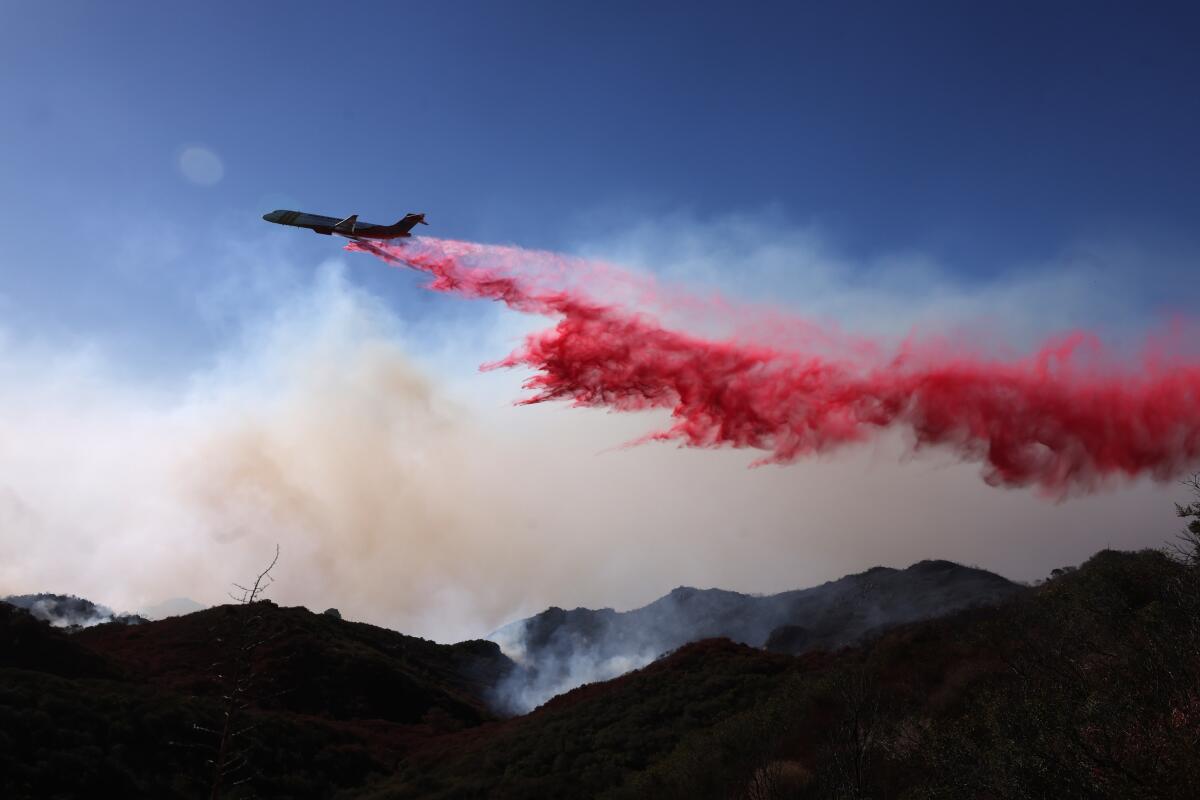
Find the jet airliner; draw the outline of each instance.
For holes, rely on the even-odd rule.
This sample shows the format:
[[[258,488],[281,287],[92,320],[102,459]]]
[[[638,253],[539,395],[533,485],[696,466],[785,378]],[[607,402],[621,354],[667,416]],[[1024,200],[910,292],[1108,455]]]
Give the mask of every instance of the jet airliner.
[[[264,215],[262,219],[274,223],[310,229],[319,234],[330,235],[335,234],[353,239],[391,239],[411,236],[411,230],[418,224],[426,224],[423,213],[418,214],[410,213],[393,225],[380,225],[358,221],[357,214],[341,219],[287,210],[277,210]]]

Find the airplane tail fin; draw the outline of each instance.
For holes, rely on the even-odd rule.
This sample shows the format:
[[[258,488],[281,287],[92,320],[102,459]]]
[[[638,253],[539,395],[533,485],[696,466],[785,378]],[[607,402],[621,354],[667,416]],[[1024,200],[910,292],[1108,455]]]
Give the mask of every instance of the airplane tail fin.
[[[422,224],[427,225],[424,213],[409,213],[392,227],[402,235],[409,235],[412,229],[418,224]]]

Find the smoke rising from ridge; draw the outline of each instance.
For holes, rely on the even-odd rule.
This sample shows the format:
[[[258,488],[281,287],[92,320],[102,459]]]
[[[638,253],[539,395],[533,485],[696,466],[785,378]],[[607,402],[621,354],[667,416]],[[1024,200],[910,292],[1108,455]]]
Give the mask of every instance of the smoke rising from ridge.
[[[125,624],[138,624],[145,621],[142,617],[128,614],[119,614],[107,607],[79,597],[48,594],[0,596],[0,601],[26,610],[35,618],[57,628],[71,628],[88,627],[113,622]]]
[[[946,558],[1026,580],[1043,577],[1050,566],[1076,563],[1105,545],[1132,548],[1161,545],[1178,527],[1171,504],[1180,490],[1146,481],[1052,505],[1023,492],[996,492],[978,479],[976,468],[935,447],[915,454],[899,429],[783,469],[747,470],[754,451],[612,447],[670,423],[669,408],[618,414],[560,404],[514,407],[526,369],[475,372],[477,364],[507,352],[544,320],[502,308],[433,297],[435,314],[410,317],[404,282],[373,276],[362,284],[394,285],[402,296],[384,298],[356,283],[369,261],[321,267],[286,257],[264,242],[241,242],[232,261],[210,264],[207,250],[172,268],[226,277],[203,293],[205,320],[224,329],[217,350],[170,360],[171,369],[139,372],[121,344],[106,349],[103,329],[78,331],[98,339],[64,341],[7,317],[0,331],[0,532],[0,594],[71,592],[130,612],[181,594],[210,605],[228,601],[226,589],[260,570],[278,542],[283,552],[269,598],[284,605],[301,604],[444,641],[479,636],[551,606],[635,608],[681,584],[768,593],[811,585],[877,564],[903,566],[923,558]],[[587,285],[603,302],[650,311],[665,325],[718,339],[733,336],[786,350],[802,345],[831,359],[868,363],[878,354],[825,325],[777,325],[762,314],[703,297],[682,303],[647,278],[631,282],[614,268],[557,256],[562,267],[545,284]],[[819,301],[804,317],[854,320],[854,330],[872,330],[871,345],[904,330],[915,312],[937,332],[956,322],[923,302],[946,305],[942,276],[908,282],[902,295],[874,281],[868,301],[832,260]],[[691,251],[668,229],[642,231],[620,260],[655,264],[664,250],[691,253],[676,274],[706,273],[697,253],[718,253],[708,272],[719,275],[728,254],[752,238],[771,258],[750,261],[738,281],[774,285],[780,259],[822,260],[799,252],[789,232],[755,227],[733,247],[725,224],[719,237],[688,234]],[[955,289],[954,308],[1043,309],[1058,295],[1074,304],[1073,322],[1088,323],[1080,308],[1114,319],[1108,284],[1092,290],[1066,266],[1061,280],[1046,266],[1035,281]],[[885,308],[896,307],[899,321],[876,330],[848,312],[862,305],[878,323]],[[119,336],[174,342],[173,329],[148,332],[131,321]],[[161,245],[141,243],[137,251],[148,265],[162,261]],[[1029,330],[1029,317],[1016,316],[1011,335]]]
[[[943,561],[922,561],[903,571],[879,567],[816,586],[773,595],[749,595],[715,589],[703,590],[680,587],[641,608],[627,611],[551,608],[531,618],[508,624],[490,636],[519,665],[494,691],[499,707],[526,713],[556,695],[585,683],[606,680],[642,666],[688,643],[707,638],[727,638],[750,646],[796,654],[818,649],[833,650],[852,644],[894,625],[948,614],[967,606],[996,603],[1021,591],[1021,587],[993,574]]]
[[[516,311],[557,316],[554,328],[528,336],[522,348],[486,367],[529,367],[537,373],[524,383],[533,393],[524,404],[568,399],[572,405],[627,411],[670,409],[672,425],[641,440],[675,441],[687,446],[751,448],[767,452],[760,463],[786,463],[869,439],[882,429],[900,426],[912,433],[914,449],[933,446],[952,450],[962,460],[983,462],[985,481],[996,486],[1034,486],[1051,495],[1094,491],[1116,476],[1170,479],[1197,465],[1200,454],[1200,365],[1172,358],[1169,350],[1149,351],[1136,368],[1114,365],[1094,335],[1077,332],[1047,343],[1027,358],[1002,361],[955,351],[941,344],[908,342],[893,350],[859,341],[854,359],[731,339],[707,339],[665,328],[652,317],[599,300],[583,286],[555,287],[565,263],[553,255],[433,239],[419,239],[401,246],[355,242],[346,247],[430,273],[432,290],[500,301]],[[596,274],[621,287],[622,275],[599,265],[587,270],[583,281]],[[656,297],[652,289],[631,278],[624,283],[643,297]],[[795,320],[793,326],[814,339],[814,327]],[[534,270],[522,272],[522,262],[534,262]]]
[[[287,302],[214,365],[194,373],[183,386],[159,391],[112,375],[104,365],[83,359],[57,365],[34,358],[25,371],[6,359],[10,380],[0,402],[7,419],[22,419],[21,427],[8,429],[0,459],[0,519],[5,525],[0,594],[60,587],[85,596],[112,598],[130,609],[183,593],[208,602],[224,602],[230,583],[255,574],[278,541],[283,551],[270,597],[277,602],[329,606],[415,632],[462,639],[521,607],[517,583],[491,581],[492,571],[527,578],[532,566],[512,554],[525,518],[506,497],[496,455],[480,460],[494,440],[437,388],[399,345],[395,319],[376,301],[329,272],[312,291]]]

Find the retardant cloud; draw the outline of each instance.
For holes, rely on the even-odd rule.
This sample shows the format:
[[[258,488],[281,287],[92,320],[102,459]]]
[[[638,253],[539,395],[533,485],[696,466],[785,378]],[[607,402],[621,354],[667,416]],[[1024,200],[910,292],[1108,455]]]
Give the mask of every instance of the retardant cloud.
[[[979,564],[1020,580],[1039,577],[1054,565],[1077,562],[1102,546],[1154,546],[1172,535],[1174,486],[1137,485],[1057,505],[1020,491],[996,490],[980,482],[978,469],[932,452],[913,457],[899,435],[785,467],[746,468],[756,455],[742,451],[689,451],[662,444],[613,449],[668,421],[659,410],[620,415],[553,404],[514,408],[526,371],[476,373],[480,361],[504,357],[530,328],[530,320],[509,314],[474,327],[458,318],[461,341],[446,341],[450,328],[416,329],[336,270],[268,302],[214,358],[178,377],[134,378],[114,358],[86,348],[6,339],[0,354],[0,418],[10,420],[0,450],[0,594],[48,591],[79,594],[123,611],[184,594],[206,603],[220,602],[229,583],[255,574],[279,542],[283,553],[271,595],[279,602],[341,608],[342,614],[445,640],[480,634],[549,605],[634,608],[681,584],[768,592],[810,585],[876,564],[903,566],[929,556]],[[367,257],[349,255],[355,270],[381,268]]]

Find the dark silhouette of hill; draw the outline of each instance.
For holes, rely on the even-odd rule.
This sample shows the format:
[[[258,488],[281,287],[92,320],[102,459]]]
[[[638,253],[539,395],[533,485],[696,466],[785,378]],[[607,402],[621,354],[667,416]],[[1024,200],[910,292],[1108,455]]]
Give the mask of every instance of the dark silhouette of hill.
[[[518,711],[529,710],[554,695],[586,682],[611,678],[688,643],[709,638],[721,638],[792,655],[820,649],[834,649],[858,642],[891,626],[942,615],[974,605],[993,604],[1022,591],[1023,587],[993,573],[940,560],[927,560],[903,570],[879,567],[810,588],[765,596],[749,595],[724,590],[681,587],[643,607],[629,611],[554,608],[502,628],[490,636],[518,657],[523,666],[502,688],[499,701]]]
[[[135,614],[119,614],[104,606],[96,604],[87,599],[71,595],[61,595],[48,593],[13,595],[0,599],[0,601],[27,610],[35,617],[57,627],[77,628],[112,622],[127,624],[139,624],[149,620]]]
[[[513,665],[493,642],[473,641],[448,646],[363,623],[346,621],[298,607],[279,607],[267,600],[248,605],[228,605],[132,627],[106,625],[82,630],[74,637],[142,682],[189,695],[212,697],[223,691],[217,673],[206,668],[222,658],[222,642],[253,616],[261,618],[251,670],[263,680],[254,703],[261,708],[317,715],[337,719],[379,719],[410,724],[433,720],[443,724],[476,724],[493,717],[484,695],[507,676]]]
[[[265,602],[223,607],[142,625],[102,624],[69,635],[21,609],[0,603],[0,796],[16,798],[119,796],[165,798],[207,797],[211,757],[228,689],[218,668],[252,617],[259,638],[252,652],[244,718],[250,735],[240,742],[254,775],[253,790],[233,790],[222,796],[323,797],[389,772],[404,754],[430,738],[496,718],[482,698],[486,688],[501,680],[512,665],[494,643],[479,641],[447,646],[380,628]]]
[[[210,797],[207,782],[214,738],[200,728],[212,730],[220,726],[222,706],[215,698],[198,698],[125,679],[78,677],[68,679],[46,671],[0,667],[0,796],[17,800],[108,797],[177,799]],[[381,747],[372,731],[311,716],[249,711],[245,719],[256,728],[241,744],[253,769],[253,791],[229,792],[223,797],[327,797],[342,789],[359,788],[389,772],[405,745],[401,736]]]
[[[681,798],[1096,798],[1191,798],[1200,778],[1195,746],[1200,729],[1200,567],[1180,563],[1157,551],[1126,553],[1104,551],[1075,571],[1058,571],[1052,580],[993,605],[972,607],[938,618],[897,625],[852,647],[791,657],[721,640],[695,642],[620,678],[575,689],[518,718],[457,733],[421,752],[367,798]]]
[[[68,678],[81,677],[114,677],[118,670],[100,655],[82,645],[72,637],[36,618],[28,610],[0,601],[0,668],[35,670]]]
[[[255,727],[245,746],[254,780],[225,797],[508,798],[935,798],[1190,798],[1200,780],[1200,565],[1156,552],[1106,552],[996,603],[879,629],[846,647],[789,655],[717,638],[693,642],[614,680],[579,686],[524,716],[498,719],[482,703],[490,682],[503,680],[511,666],[490,642],[444,646],[370,626],[264,603],[227,607],[135,627],[104,625],[67,636],[21,612],[0,607],[5,641],[28,654],[0,660],[0,796],[16,798],[98,796],[181,798],[207,796],[203,729],[215,727],[222,705],[210,665],[228,631],[258,614],[265,640],[254,652],[256,680],[246,717]]]

